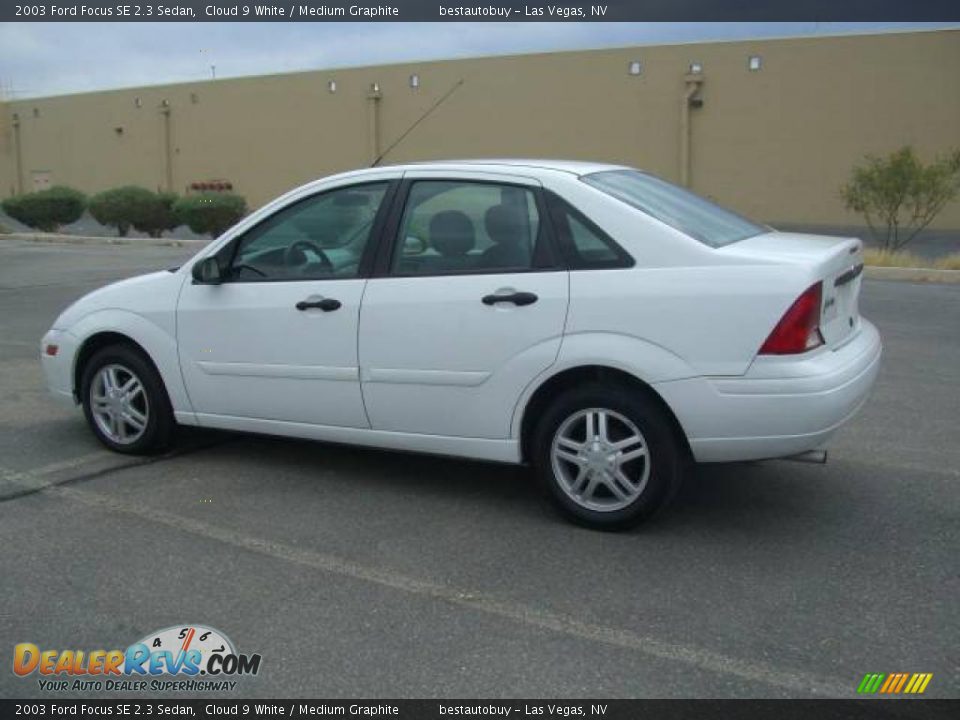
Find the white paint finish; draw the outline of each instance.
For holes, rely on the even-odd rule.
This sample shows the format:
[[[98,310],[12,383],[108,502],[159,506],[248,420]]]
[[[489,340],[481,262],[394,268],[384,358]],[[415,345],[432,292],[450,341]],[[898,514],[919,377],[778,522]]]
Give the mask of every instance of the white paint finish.
[[[63,358],[73,358],[76,352],[77,340],[70,332],[51,328],[42,339],[40,349],[41,364],[47,385],[51,395],[59,399],[73,399],[73,379],[72,374],[73,366],[71,362],[65,362]],[[56,345],[58,355],[52,356],[46,354],[45,349],[49,345]]]
[[[345,280],[227,283],[220,285],[196,285],[187,279],[180,297],[178,311],[178,335],[182,373],[195,411],[199,414],[214,414],[353,427],[368,427],[359,384],[356,344],[358,314],[365,280]],[[341,308],[331,312],[296,309],[296,303],[314,294],[340,300]]]
[[[489,378],[491,373],[487,372],[454,371],[440,370],[392,369],[365,368],[363,381],[367,383],[410,384],[421,385],[448,385],[472,387],[481,385]]]
[[[559,349],[567,307],[568,281],[566,272],[533,272],[529,273],[398,278],[373,278],[368,283],[361,313],[359,344],[365,402],[373,429],[490,438],[509,438],[514,405],[528,383],[554,362]],[[521,307],[506,303],[489,306],[480,301],[486,295],[515,291],[533,292],[539,297],[536,303]]]
[[[241,377],[264,377],[355,382],[359,380],[357,367],[329,367],[317,365],[265,364],[233,362],[209,362],[197,361],[197,366],[205,373],[211,375],[227,375]]]
[[[797,453],[820,446],[858,410],[866,398],[879,370],[881,347],[879,334],[872,324],[863,319],[858,335],[839,349],[820,352],[816,357],[804,360],[806,373],[800,375],[792,368],[781,378],[771,377],[769,367],[750,372],[739,378],[693,378],[654,384],[654,388],[673,410],[687,435],[696,459],[702,462],[759,459]]]
[[[490,439],[387,431],[333,426],[221,415],[197,414],[199,423],[205,427],[299,438],[404,451],[479,459],[514,464],[520,461],[519,442],[514,439]]]
[[[578,174],[615,168],[608,165],[519,160],[506,163],[489,160],[412,165],[344,173],[296,189],[243,220],[174,273],[156,273],[112,284],[79,300],[59,317],[47,339],[57,339],[60,351],[41,360],[50,387],[59,398],[72,396],[74,362],[83,343],[99,332],[117,332],[141,345],[156,365],[181,423],[512,462],[519,461],[519,431],[525,407],[538,387],[561,371],[590,364],[616,368],[652,385],[676,414],[699,461],[742,460],[796,453],[819,446],[862,405],[877,374],[881,344],[875,329],[858,315],[859,278],[837,290],[834,280],[862,260],[857,240],[772,232],[716,250],[580,182]],[[284,206],[314,193],[359,182],[413,176],[505,180],[550,189],[577,207],[622,245],[637,261],[632,269],[293,282],[192,285],[190,267]],[[757,357],[757,350],[787,308],[817,280],[824,284],[823,333],[828,345],[794,357]],[[537,293],[537,304],[484,306],[482,296],[509,289]],[[333,312],[295,310],[295,302],[316,295],[337,298],[343,307]]]
[[[828,346],[834,347],[844,342],[855,330],[859,315],[858,304],[861,276],[839,286],[835,283],[843,275],[863,263],[862,244],[858,239],[810,235],[806,234],[773,232],[735,243],[719,251],[723,256],[747,259],[760,259],[780,264],[791,263],[811,273],[810,282],[822,280],[822,304],[821,333]]]
[[[806,273],[791,266],[723,266],[682,268],[634,268],[622,270],[571,272],[571,300],[566,332],[570,334],[591,333],[626,337],[665,350],[682,361],[689,374],[712,375],[738,375],[744,373],[760,347],[785,310],[808,285]],[[638,376],[650,382],[659,376],[650,368],[630,363]]]

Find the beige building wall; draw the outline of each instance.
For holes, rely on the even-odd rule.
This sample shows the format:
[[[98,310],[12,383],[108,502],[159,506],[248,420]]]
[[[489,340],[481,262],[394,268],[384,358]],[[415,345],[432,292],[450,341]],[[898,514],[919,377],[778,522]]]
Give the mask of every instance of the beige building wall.
[[[290,187],[333,172],[368,165],[378,148],[383,151],[458,81],[463,84],[384,159],[385,163],[460,157],[528,156],[602,160],[638,166],[675,181],[680,178],[681,108],[689,64],[702,64],[702,107],[691,110],[691,187],[756,218],[776,223],[859,224],[858,218],[844,210],[838,193],[852,166],[869,153],[882,154],[911,143],[925,159],[960,144],[960,30],[937,31],[641,47],[404,64],[170,85],[9,102],[0,107],[0,178],[6,195],[15,185],[15,147],[11,126],[13,113],[20,115],[20,143],[27,191],[37,173],[49,172],[53,181],[92,192],[127,183],[163,188],[184,192],[193,181],[227,178],[254,208]],[[960,204],[954,204],[939,217],[938,228],[960,228]],[[762,69],[748,71],[748,57],[761,56]],[[628,64],[640,60],[642,75],[629,75]],[[409,76],[418,73],[421,87],[410,88]],[[374,82],[379,88],[379,100],[369,99]]]

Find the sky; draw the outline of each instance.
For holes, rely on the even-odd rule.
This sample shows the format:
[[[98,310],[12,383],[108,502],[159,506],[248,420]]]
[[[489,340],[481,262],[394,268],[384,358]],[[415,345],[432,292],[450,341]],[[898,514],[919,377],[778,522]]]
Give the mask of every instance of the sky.
[[[943,23],[516,23],[0,23],[0,95],[16,99],[135,86],[194,81],[213,77],[223,78],[329,68],[505,54],[679,42],[858,32],[950,26]]]

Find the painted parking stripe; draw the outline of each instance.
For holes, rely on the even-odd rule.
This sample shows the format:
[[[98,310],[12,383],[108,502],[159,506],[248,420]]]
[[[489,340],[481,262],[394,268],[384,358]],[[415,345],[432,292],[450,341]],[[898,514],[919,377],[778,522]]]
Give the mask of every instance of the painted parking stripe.
[[[849,696],[849,686],[801,671],[785,670],[763,662],[743,660],[704,648],[676,643],[639,634],[627,629],[601,625],[546,609],[500,599],[481,591],[474,591],[405,575],[389,569],[367,565],[331,554],[311,550],[253,536],[139,503],[76,487],[56,486],[48,489],[45,493],[102,510],[128,514],[184,532],[297,565],[378,585],[429,599],[439,600],[535,628],[637,652],[658,659],[679,663],[717,674],[737,677],[743,680],[785,689],[791,692],[836,697]]]

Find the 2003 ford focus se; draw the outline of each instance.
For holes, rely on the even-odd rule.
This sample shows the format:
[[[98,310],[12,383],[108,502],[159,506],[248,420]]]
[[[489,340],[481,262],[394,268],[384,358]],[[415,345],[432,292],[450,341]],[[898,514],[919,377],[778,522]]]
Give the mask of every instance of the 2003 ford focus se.
[[[556,161],[486,160],[374,168],[337,175],[298,188],[250,215],[180,268],[118,282],[83,297],[62,314],[42,342],[41,358],[53,393],[81,405],[99,441],[118,452],[146,453],[167,445],[176,423],[534,465],[550,498],[573,520],[599,527],[623,527],[648,516],[668,500],[692,462],[723,462],[794,456],[819,448],[864,402],[878,371],[881,346],[878,331],[858,313],[863,251],[859,240],[775,232],[641,171],[616,166]]]

